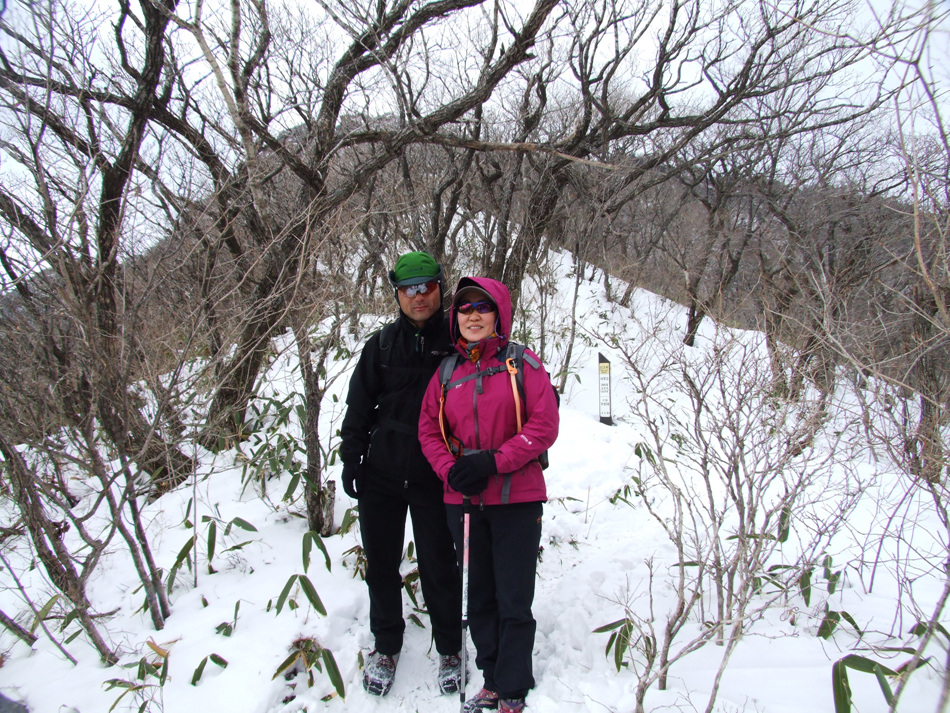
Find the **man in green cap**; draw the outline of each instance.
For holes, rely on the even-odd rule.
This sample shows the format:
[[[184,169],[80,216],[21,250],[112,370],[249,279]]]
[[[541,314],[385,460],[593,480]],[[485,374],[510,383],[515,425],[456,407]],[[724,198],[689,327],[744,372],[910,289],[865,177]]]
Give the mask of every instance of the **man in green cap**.
[[[459,691],[461,674],[461,582],[452,538],[448,528],[443,499],[443,486],[422,453],[418,438],[419,413],[426,387],[444,357],[453,351],[443,307],[444,276],[441,266],[426,252],[412,252],[402,255],[388,275],[401,312],[396,320],[368,337],[350,381],[341,433],[342,482],[345,493],[359,501],[359,519],[363,549],[367,562],[366,581],[370,598],[370,628],[376,644],[364,667],[363,686],[370,694],[384,696],[392,686],[405,628],[403,614],[401,565],[407,512],[411,518],[422,589],[440,659],[438,682],[442,694]]]

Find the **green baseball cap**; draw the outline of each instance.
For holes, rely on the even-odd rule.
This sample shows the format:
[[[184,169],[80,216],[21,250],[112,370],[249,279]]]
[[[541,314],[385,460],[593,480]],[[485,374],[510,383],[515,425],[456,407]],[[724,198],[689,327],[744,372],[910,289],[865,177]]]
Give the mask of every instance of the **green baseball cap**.
[[[425,252],[418,251],[407,253],[399,257],[393,270],[389,271],[389,278],[393,287],[409,286],[424,283],[431,280],[442,280],[443,272],[441,267],[432,256]]]

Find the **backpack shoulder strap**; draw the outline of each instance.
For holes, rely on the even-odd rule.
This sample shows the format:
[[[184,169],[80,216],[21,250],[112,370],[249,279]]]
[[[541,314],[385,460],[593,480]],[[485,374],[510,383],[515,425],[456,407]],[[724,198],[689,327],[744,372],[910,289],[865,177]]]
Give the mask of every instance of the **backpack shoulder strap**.
[[[438,371],[440,384],[442,385],[443,390],[445,390],[449,384],[453,373],[458,363],[459,356],[456,352],[443,358],[440,364]]]
[[[516,370],[515,374],[518,391],[522,400],[525,400],[524,381],[523,369],[525,363],[535,369],[540,368],[540,363],[536,358],[526,351],[525,345],[509,341],[502,358],[506,364],[509,359],[513,359]]]
[[[381,355],[381,363],[384,368],[390,368],[393,356],[393,349],[399,324],[397,320],[387,324],[380,330],[379,347]]]
[[[509,358],[514,358],[519,370],[522,363],[526,363],[535,369],[539,368],[541,365],[537,359],[529,353],[526,353],[526,346],[515,342],[508,342],[503,358],[505,362]]]
[[[448,355],[443,358],[438,369],[438,374],[441,387],[440,393],[439,416],[440,430],[445,444],[450,453],[457,457],[462,454],[461,442],[449,433],[444,411],[446,395],[451,378],[459,359],[459,354],[454,353]]]
[[[398,321],[393,321],[383,326],[380,331],[380,349],[385,351],[391,348],[395,341],[396,332],[398,328]]]

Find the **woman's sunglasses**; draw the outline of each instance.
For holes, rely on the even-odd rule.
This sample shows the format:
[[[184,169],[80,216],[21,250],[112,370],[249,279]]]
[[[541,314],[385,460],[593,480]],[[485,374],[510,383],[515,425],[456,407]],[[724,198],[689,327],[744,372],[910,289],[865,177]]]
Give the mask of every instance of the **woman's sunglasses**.
[[[408,297],[413,297],[419,294],[426,294],[437,289],[439,284],[435,279],[421,284],[406,286],[400,286],[398,289],[401,293]]]
[[[476,311],[480,314],[487,314],[495,311],[495,306],[493,302],[481,301],[483,302],[467,303],[460,304],[457,309],[460,314],[469,315]]]

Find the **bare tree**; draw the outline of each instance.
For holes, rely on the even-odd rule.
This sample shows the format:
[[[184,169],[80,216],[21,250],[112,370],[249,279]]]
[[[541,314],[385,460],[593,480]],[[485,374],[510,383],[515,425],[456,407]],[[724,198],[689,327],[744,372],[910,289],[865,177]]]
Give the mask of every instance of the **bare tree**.
[[[644,510],[657,522],[676,552],[677,564],[667,572],[657,572],[649,561],[645,600],[625,603],[625,621],[631,633],[625,640],[637,679],[637,710],[644,710],[644,698],[653,684],[664,690],[671,666],[710,642],[722,647],[720,666],[711,684],[706,713],[714,709],[720,680],[736,645],[772,607],[789,607],[804,573],[813,568],[859,499],[863,488],[853,475],[842,478],[852,454],[847,416],[829,403],[831,397],[814,389],[797,400],[775,398],[769,364],[761,359],[764,344],[758,339],[720,327],[702,350],[694,351],[668,338],[670,315],[661,311],[646,322],[633,318],[628,328],[599,336],[620,349],[626,374],[634,383],[636,396],[630,408],[643,429],[643,440],[634,444],[632,481],[618,493],[618,500]]]

